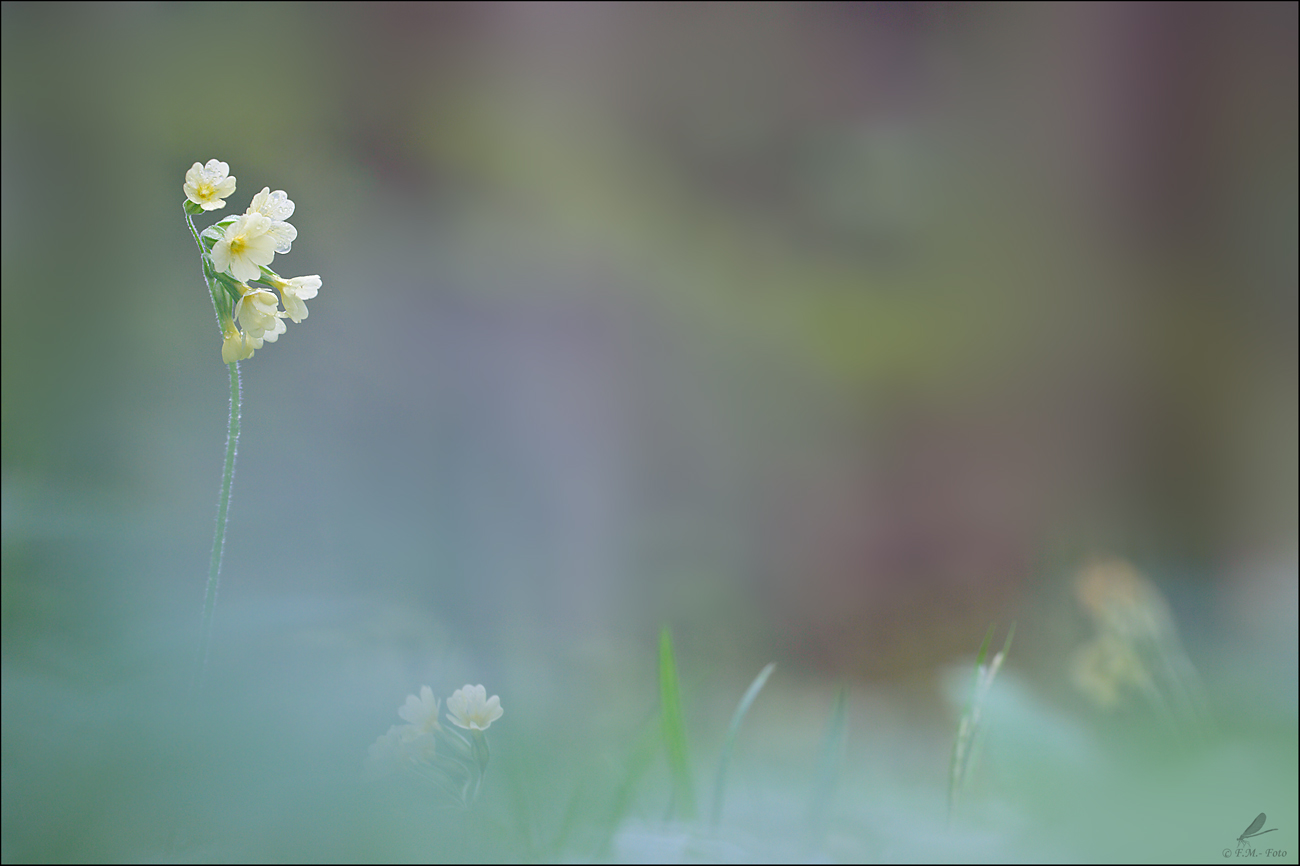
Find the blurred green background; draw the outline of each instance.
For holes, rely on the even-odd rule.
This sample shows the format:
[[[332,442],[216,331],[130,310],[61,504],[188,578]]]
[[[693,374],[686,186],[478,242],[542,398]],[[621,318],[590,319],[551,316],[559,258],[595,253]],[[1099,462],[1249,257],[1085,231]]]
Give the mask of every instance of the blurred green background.
[[[1259,810],[1270,814],[1268,845],[1297,852],[1297,7],[1293,4],[1029,5],[3,4],[3,850],[4,860],[260,859],[1218,859]],[[309,319],[243,364],[244,417],[207,689],[188,691],[226,426],[227,386],[213,314],[181,208],[185,169],[214,157],[231,164],[236,214],[263,185],[289,192],[300,236],[275,268],[324,280]],[[1174,749],[1141,702],[1099,709],[1070,685],[1069,658],[1090,634],[1070,582],[1090,555],[1126,556],[1161,588],[1209,693],[1218,733],[1192,751]],[[428,808],[416,792],[361,787],[360,760],[421,683],[443,696],[468,681],[502,697],[485,797],[469,814]],[[655,635],[673,627],[701,792],[734,702],[765,662],[779,662],[740,742],[724,848],[696,848],[661,826],[668,781],[661,757],[632,785],[633,743],[656,705]],[[968,664],[990,623],[1018,622],[969,825],[944,829],[945,769]],[[824,836],[800,835],[819,738],[839,683],[851,692],[845,768]]]

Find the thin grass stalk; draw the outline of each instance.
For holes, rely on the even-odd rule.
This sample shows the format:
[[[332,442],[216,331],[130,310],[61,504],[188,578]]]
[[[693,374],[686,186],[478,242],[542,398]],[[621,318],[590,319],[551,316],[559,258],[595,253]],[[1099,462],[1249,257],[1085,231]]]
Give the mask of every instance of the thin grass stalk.
[[[696,813],[695,798],[690,770],[684,719],[681,703],[679,681],[674,656],[672,636],[669,628],[665,626],[661,631],[659,660],[662,731],[667,752],[672,783],[672,795],[668,809],[668,819],[675,815],[686,820],[694,820]]]
[[[975,677],[971,696],[960,718],[954,743],[949,772],[948,820],[952,820],[960,795],[969,784],[981,739],[984,704],[993,682],[1009,651],[1015,631],[1014,622],[1010,628],[1003,647],[986,666],[985,661],[996,626],[990,626],[977,655]]]
[[[847,688],[841,686],[836,695],[825,731],[822,738],[807,818],[807,830],[810,838],[814,843],[820,840],[828,814],[831,797],[838,782],[844,754],[847,731]]]
[[[734,711],[724,742],[715,783],[711,823],[715,828],[720,821],[722,811],[727,771],[740,726],[746,714],[775,668],[774,662],[765,666],[752,682]]]

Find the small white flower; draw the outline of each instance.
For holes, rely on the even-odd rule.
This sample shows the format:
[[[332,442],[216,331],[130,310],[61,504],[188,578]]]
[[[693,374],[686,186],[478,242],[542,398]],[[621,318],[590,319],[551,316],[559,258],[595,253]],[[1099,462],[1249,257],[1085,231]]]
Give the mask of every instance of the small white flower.
[[[431,688],[427,686],[422,686],[420,696],[409,695],[405,703],[398,711],[399,716],[410,724],[411,729],[415,735],[420,735],[440,727],[438,720],[439,702],[433,695]]]
[[[498,696],[487,698],[485,686],[480,685],[467,685],[457,690],[447,701],[448,716],[449,721],[461,728],[473,730],[486,730],[492,722],[501,717],[503,713]]]
[[[217,209],[225,206],[224,198],[233,194],[236,188],[236,178],[229,175],[229,164],[213,159],[202,165],[197,162],[187,171],[183,191],[188,199],[198,205],[205,211]]]
[[[255,195],[246,213],[260,213],[274,220],[286,220],[291,217],[295,209],[295,203],[287,197],[287,193],[282,190],[271,192],[269,187],[265,187]]]
[[[297,234],[297,229],[286,221],[293,214],[295,206],[283,190],[271,192],[269,187],[265,187],[255,195],[246,214],[261,214],[272,220],[268,233],[276,240],[275,251],[281,254],[289,252]]]
[[[229,225],[211,250],[211,258],[214,266],[220,272],[227,271],[237,279],[243,281],[259,279],[261,275],[260,267],[271,264],[275,254],[277,241],[269,232],[272,220],[262,214],[244,214]]]
[[[304,301],[309,300],[316,297],[322,284],[319,274],[288,279],[272,278],[268,280],[279,290],[288,317],[297,324],[308,317],[308,311]]]
[[[283,321],[284,313],[279,310],[276,295],[269,290],[242,286],[242,296],[234,308],[234,314],[247,339],[258,341],[257,349],[261,341],[276,342],[279,334],[285,333],[287,329]]]

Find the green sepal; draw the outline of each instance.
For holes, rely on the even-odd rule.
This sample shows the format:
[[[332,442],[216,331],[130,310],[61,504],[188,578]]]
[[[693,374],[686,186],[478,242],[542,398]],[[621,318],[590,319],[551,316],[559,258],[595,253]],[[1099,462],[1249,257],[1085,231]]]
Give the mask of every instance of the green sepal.
[[[225,289],[226,293],[233,303],[237,303],[242,296],[241,283],[225,272],[217,272],[209,259],[205,255],[205,263],[210,272],[211,277]]]
[[[218,281],[210,281],[208,287],[220,319],[233,319],[234,308],[237,298],[232,297],[229,287]]]
[[[193,216],[202,214],[203,210],[201,206],[194,202],[188,199],[183,202],[183,207],[186,213]]]
[[[236,216],[228,216],[206,228],[200,233],[200,237],[206,240],[210,240],[212,244],[221,239],[224,235],[226,228],[235,222],[239,218]]]

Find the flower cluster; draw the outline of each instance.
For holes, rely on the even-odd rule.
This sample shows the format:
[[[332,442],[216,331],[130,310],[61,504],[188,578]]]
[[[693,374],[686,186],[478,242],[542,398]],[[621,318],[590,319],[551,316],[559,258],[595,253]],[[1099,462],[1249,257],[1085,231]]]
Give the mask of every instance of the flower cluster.
[[[463,805],[468,805],[475,798],[490,756],[484,731],[503,714],[498,696],[487,697],[485,686],[467,684],[447,699],[447,720],[454,726],[470,733],[464,734],[439,723],[439,702],[428,685],[422,687],[419,695],[409,695],[397,713],[407,724],[392,726],[369,747],[365,765],[366,775],[373,780],[401,771],[432,783]]]
[[[1124,559],[1096,559],[1083,567],[1074,582],[1075,596],[1095,627],[1094,637],[1077,649],[1070,664],[1075,687],[1103,710],[1117,710],[1132,696],[1140,696],[1171,728],[1177,736],[1202,736],[1211,724],[1199,677],[1182,646],[1170,606],[1154,583]]]
[[[315,298],[322,284],[318,274],[285,279],[270,268],[275,255],[289,252],[298,230],[287,221],[293,214],[295,206],[284,191],[265,187],[255,195],[245,214],[225,217],[199,234],[191,217],[226,206],[224,199],[234,193],[236,181],[226,163],[213,159],[204,165],[196,162],[187,173],[183,187],[187,219],[203,257],[204,274],[208,281],[223,338],[221,354],[224,364],[246,359],[267,342],[275,342],[287,329],[284,318],[298,324],[309,316],[305,301]]]

